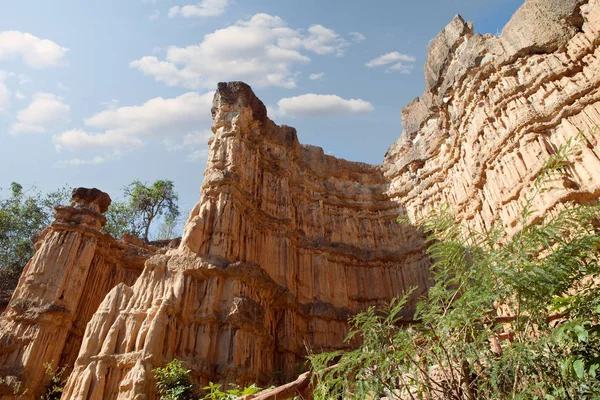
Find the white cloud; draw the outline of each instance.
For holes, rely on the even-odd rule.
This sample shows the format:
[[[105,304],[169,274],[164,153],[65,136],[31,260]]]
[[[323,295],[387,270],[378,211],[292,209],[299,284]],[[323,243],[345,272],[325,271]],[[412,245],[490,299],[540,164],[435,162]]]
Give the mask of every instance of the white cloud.
[[[317,54],[322,55],[332,54],[334,53],[338,56],[343,56],[345,49],[349,44],[336,33],[336,32],[321,25],[313,25],[308,28],[309,36],[303,40],[303,44],[304,48]]]
[[[276,112],[277,115],[292,117],[314,117],[337,116],[364,113],[374,110],[370,102],[359,99],[352,99],[348,100],[335,95],[307,94],[288,98],[284,98],[278,101],[278,108]]]
[[[309,75],[309,79],[312,80],[318,80],[322,79],[325,75],[325,73],[323,72],[319,73],[313,73]]]
[[[27,97],[20,91],[18,89],[15,93],[15,98],[16,96],[17,100],[23,100]]]
[[[412,72],[416,58],[413,56],[396,52],[390,52],[374,59],[365,64],[366,67],[372,68],[384,66],[390,66],[384,70],[388,73],[393,72],[397,72],[403,74],[409,74]],[[392,64],[391,66],[388,65]]]
[[[152,22],[153,21],[157,20],[160,16],[160,10],[156,9],[149,15],[148,16],[148,20]]]
[[[157,141],[166,143],[167,150],[170,146],[177,150],[184,150],[195,151],[200,145],[200,139],[196,139],[194,133],[203,126],[210,127],[212,100],[215,93],[211,92],[200,95],[195,92],[188,92],[177,97],[165,99],[161,97],[151,99],[141,105],[135,106],[125,106],[116,108],[115,103],[111,104],[112,108],[100,112],[85,120],[86,129],[71,129],[53,137],[53,141],[58,152],[64,149],[74,152],[91,151],[98,151],[111,154],[119,154],[142,146],[149,141]],[[202,145],[206,146],[206,141],[202,141]],[[180,145],[174,144],[182,141]]]
[[[0,60],[15,57],[21,57],[25,63],[35,68],[39,68],[60,66],[65,64],[64,57],[68,50],[67,48],[63,47],[52,41],[47,39],[41,39],[28,33],[16,31],[5,31],[0,34]]]
[[[413,56],[396,52],[390,52],[374,59],[365,64],[365,66],[371,68],[386,65],[397,62],[406,62],[411,63],[416,61],[416,58]]]
[[[365,40],[366,38],[362,33],[358,32],[349,32],[350,36],[352,36],[352,40],[356,42],[361,42]]]
[[[175,6],[170,9],[168,15],[171,19],[176,16],[181,16],[185,18],[202,17],[215,17],[223,14],[230,2],[230,0],[202,0],[201,2],[195,5]]]
[[[414,68],[414,64],[408,64],[401,62],[399,62],[386,69],[386,72],[398,72],[401,74],[410,74]]]
[[[11,92],[5,84],[4,81],[8,75],[6,72],[0,70],[0,112],[5,111],[9,104],[10,104],[11,96]]]
[[[143,146],[143,142],[139,138],[120,135],[115,132],[107,132],[94,135],[80,129],[72,129],[53,137],[53,142],[58,152],[64,147],[73,152],[92,150],[111,150],[119,154],[120,149],[127,150],[137,147]]]
[[[289,28],[283,19],[266,14],[257,14],[248,20],[241,20],[232,25],[204,36],[203,41],[197,45],[182,47],[171,46],[167,49],[166,60],[161,60],[155,56],[146,56],[130,63],[130,67],[138,69],[142,72],[169,86],[177,86],[193,89],[214,88],[219,81],[241,80],[258,87],[275,86],[287,88],[296,88],[297,74],[293,69],[295,65],[307,63],[312,60],[303,51],[323,55],[343,55],[345,49],[349,44],[334,31],[319,25],[313,25],[306,32]]]
[[[83,159],[77,158],[65,160],[61,160],[54,164],[54,168],[58,168],[77,167],[85,165],[96,165],[104,163],[106,161],[105,157],[97,156],[90,159]]]
[[[13,135],[28,133],[44,133],[48,129],[60,126],[70,122],[70,106],[63,103],[63,99],[51,93],[38,93],[33,96],[33,100],[27,108],[18,111],[17,116],[17,122],[11,127],[10,132]]]

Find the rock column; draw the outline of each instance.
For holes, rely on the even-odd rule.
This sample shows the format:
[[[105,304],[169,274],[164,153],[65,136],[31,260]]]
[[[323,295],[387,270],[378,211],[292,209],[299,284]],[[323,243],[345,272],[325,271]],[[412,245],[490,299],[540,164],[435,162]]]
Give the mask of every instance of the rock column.
[[[16,387],[20,385],[21,391],[26,391],[22,399],[38,399],[50,377],[45,372],[44,364],[53,370],[57,367],[76,315],[76,310],[83,292],[101,233],[99,231],[106,221],[102,213],[106,212],[112,200],[107,194],[97,189],[78,188],[73,191],[73,200],[70,206],[57,206],[55,214],[55,221],[41,233],[36,253],[26,266],[6,311],[0,319],[0,375],[5,383],[0,388],[0,400],[14,399]]]

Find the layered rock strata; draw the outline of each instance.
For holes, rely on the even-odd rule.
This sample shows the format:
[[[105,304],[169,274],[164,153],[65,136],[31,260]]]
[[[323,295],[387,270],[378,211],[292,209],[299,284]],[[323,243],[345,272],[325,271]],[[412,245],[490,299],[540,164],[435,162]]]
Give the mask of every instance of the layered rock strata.
[[[581,131],[583,135],[571,159],[572,164],[552,186],[557,189],[539,194],[534,219],[563,206],[566,200],[591,201],[600,195],[600,167],[598,135],[594,132],[600,121],[600,4],[597,0],[527,0],[498,36],[474,34],[472,25],[457,16],[432,42],[425,67],[426,89],[422,96],[411,103],[402,112],[404,130],[402,136],[387,152],[383,166],[391,182],[390,195],[405,207],[410,216],[423,215],[446,204],[456,213],[457,218],[480,230],[488,229],[495,220],[500,220],[509,232],[515,231],[526,195],[531,195],[534,180],[544,166],[545,161]]]
[[[201,384],[210,380],[242,383],[274,381],[273,372],[290,377],[307,352],[342,348],[349,315],[368,306],[380,304],[416,285],[421,293],[427,289],[430,280],[422,233],[394,221],[404,211],[412,218],[448,204],[458,219],[482,231],[499,219],[509,231],[515,230],[522,206],[546,160],[574,137],[582,138],[570,158],[571,164],[553,184],[557,189],[541,193],[535,218],[558,209],[569,200],[596,201],[600,192],[600,161],[597,138],[592,131],[600,121],[600,0],[527,0],[498,36],[475,34],[472,25],[457,17],[433,40],[425,67],[426,91],[403,110],[403,135],[387,152],[382,166],[353,163],[324,155],[320,148],[299,145],[294,128],[276,125],[266,117],[266,109],[246,84],[239,83],[219,84],[213,108],[214,125],[200,202],[192,212],[179,247],[151,257],[137,281],[125,279],[110,291],[88,323],[73,371],[65,389],[64,399],[155,399],[152,369],[177,357],[193,370],[194,379]],[[16,332],[11,338],[32,337],[35,349],[26,340],[0,348],[0,365],[21,365],[14,375],[42,369],[31,360],[71,359],[74,349],[55,355],[45,332],[64,332],[34,312],[28,314],[12,305],[1,323],[2,332]],[[43,245],[30,264],[44,265]],[[22,279],[21,299],[35,283]],[[52,305],[60,298],[31,293]],[[79,300],[69,303],[68,310],[79,308]],[[52,236],[41,242],[50,246]]]
[[[109,294],[88,326],[75,369],[69,380],[64,398],[109,399],[154,398],[152,370],[176,357],[192,369],[195,380],[202,384],[212,381],[265,384],[294,375],[307,352],[342,348],[348,329],[347,319],[355,312],[402,295],[413,286],[419,288],[413,299],[429,286],[428,264],[421,233],[396,221],[402,209],[386,195],[388,185],[379,166],[355,163],[324,155],[321,148],[300,145],[294,128],[275,125],[267,116],[265,107],[246,84],[236,82],[219,85],[213,107],[214,126],[200,202],[191,213],[179,249],[149,259],[142,275],[132,288],[121,284]]]
[[[79,188],[73,191],[73,203],[69,206],[56,206],[55,221],[36,237],[36,253],[26,266],[6,311],[0,318],[0,375],[7,384],[0,387],[0,399],[14,399],[16,384],[28,392],[18,398],[38,399],[50,377],[46,372],[46,364],[53,371],[59,366],[72,366],[77,355],[86,325],[108,292],[119,282],[133,284],[141,272],[145,261],[154,251],[118,241],[98,231],[107,222],[103,214],[111,202],[107,194],[96,189]]]

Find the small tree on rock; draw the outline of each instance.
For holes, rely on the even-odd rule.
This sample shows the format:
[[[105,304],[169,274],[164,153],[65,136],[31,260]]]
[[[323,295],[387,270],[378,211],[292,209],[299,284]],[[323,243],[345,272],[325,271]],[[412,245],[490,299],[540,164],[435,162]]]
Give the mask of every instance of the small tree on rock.
[[[148,186],[137,180],[129,185],[125,190],[125,194],[129,197],[130,208],[141,217],[141,229],[144,241],[149,242],[148,238],[150,226],[157,216],[164,216],[168,219],[176,219],[180,213],[178,205],[178,196],[174,190],[174,183],[169,180],[157,180],[152,185]]]

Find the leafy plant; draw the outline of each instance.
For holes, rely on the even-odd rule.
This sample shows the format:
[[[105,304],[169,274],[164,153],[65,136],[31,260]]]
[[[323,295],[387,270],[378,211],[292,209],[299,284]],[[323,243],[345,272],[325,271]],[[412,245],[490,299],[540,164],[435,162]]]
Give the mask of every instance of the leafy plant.
[[[191,380],[190,374],[191,370],[185,369],[179,359],[174,359],[163,368],[157,368],[153,370],[155,377],[157,390],[161,400],[193,400],[198,399],[195,386]]]
[[[499,222],[484,233],[456,223],[449,209],[445,208],[417,223],[427,233],[435,283],[417,305],[413,322],[407,326],[400,313],[409,296],[394,301],[384,310],[369,309],[353,318],[348,341],[360,336],[363,345],[354,351],[317,354],[310,358],[316,378],[315,398],[376,398],[381,397],[415,399],[591,399],[600,397],[600,299],[598,285],[600,281],[598,219],[600,208],[598,204],[569,204],[560,211],[541,216],[534,207],[539,196],[552,188],[554,183],[568,175],[571,157],[577,153],[579,136],[559,147],[546,163],[524,199],[517,232],[507,232]]]
[[[67,376],[66,372],[68,368],[64,367],[53,369],[51,363],[45,363],[44,366],[46,373],[50,377],[50,381],[46,389],[45,394],[40,397],[40,400],[60,400],[63,392],[64,386],[66,382]]]
[[[243,396],[255,394],[263,390],[262,388],[258,387],[254,384],[250,386],[244,388],[240,388],[236,385],[232,384],[229,384],[230,389],[223,391],[221,389],[222,385],[211,382],[203,388],[206,392],[204,395],[203,399],[208,400],[233,400]]]
[[[148,186],[136,180],[124,190],[129,199],[130,206],[141,220],[142,233],[144,240],[148,241],[149,230],[151,224],[156,217],[164,215],[169,219],[174,220],[179,216],[178,197],[174,190],[174,183],[169,180],[157,180],[152,185]]]

